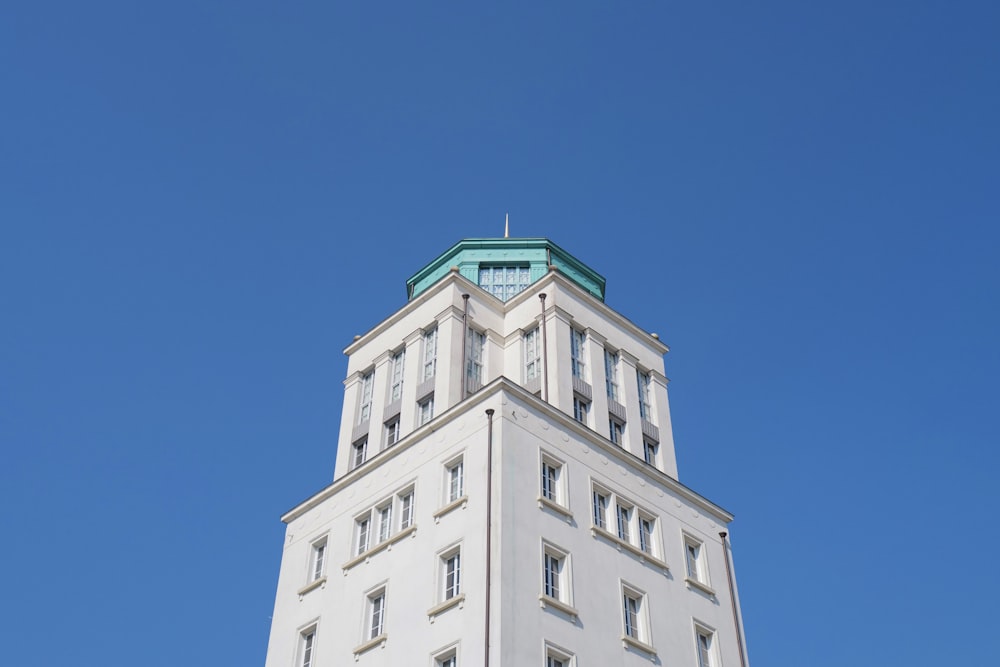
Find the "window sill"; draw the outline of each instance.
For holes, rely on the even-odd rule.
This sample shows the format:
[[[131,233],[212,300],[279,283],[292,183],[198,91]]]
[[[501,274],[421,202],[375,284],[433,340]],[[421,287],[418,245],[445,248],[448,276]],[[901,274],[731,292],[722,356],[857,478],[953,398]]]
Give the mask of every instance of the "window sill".
[[[571,522],[573,518],[572,512],[567,508],[543,496],[538,496],[537,500],[539,504],[539,508],[547,508],[561,515],[566,518],[567,522]]]
[[[602,528],[593,525],[590,530],[595,537],[601,537],[615,545],[621,550],[623,549],[637,556],[644,561],[662,569],[666,572],[670,569],[667,563],[623,540],[616,535]]]
[[[460,594],[449,599],[427,610],[427,614],[432,624],[438,615],[456,606],[463,609],[466,596],[464,594]]]
[[[376,637],[354,648],[353,652],[356,661],[362,652],[363,653],[377,646],[384,646],[387,640],[387,633],[382,633]]]
[[[456,509],[460,507],[464,510],[468,502],[468,495],[464,495],[450,502],[433,513],[433,517],[436,523],[440,521],[440,518]]]
[[[559,600],[545,594],[541,594],[538,598],[542,608],[551,607],[560,611],[572,617],[575,621],[579,614],[576,608]]]
[[[635,638],[622,634],[621,639],[625,648],[631,647],[642,651],[648,654],[652,660],[657,655],[654,647]]]
[[[366,561],[379,552],[386,550],[391,550],[392,545],[415,533],[417,526],[413,524],[363,553],[344,563],[341,567],[345,575],[352,568],[358,564]]]
[[[298,590],[298,594],[301,600],[304,595],[313,590],[320,587],[324,588],[327,581],[327,577],[323,576],[307,584]]]
[[[715,590],[706,584],[690,577],[685,577],[684,581],[691,587],[697,589],[706,594],[714,597],[716,594]]]

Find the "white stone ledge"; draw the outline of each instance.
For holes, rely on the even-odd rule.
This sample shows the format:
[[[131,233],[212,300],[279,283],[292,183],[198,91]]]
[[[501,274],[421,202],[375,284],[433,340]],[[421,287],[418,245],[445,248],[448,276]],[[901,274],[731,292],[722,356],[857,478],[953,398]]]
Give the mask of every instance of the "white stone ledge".
[[[361,654],[371,649],[381,645],[383,648],[388,636],[385,632],[376,637],[358,646],[354,647],[353,652],[356,661]]]
[[[706,584],[690,577],[685,577],[684,581],[691,587],[697,589],[706,594],[714,597],[716,594],[715,590]]]
[[[436,523],[445,515],[460,507],[464,510],[467,505],[469,499],[468,495],[464,495],[436,510],[432,515]]]
[[[621,637],[623,643],[623,647],[631,647],[642,651],[648,654],[652,661],[656,656],[656,651],[654,647],[635,638],[623,634]]]
[[[550,596],[541,593],[538,598],[542,608],[551,607],[556,609],[570,616],[575,620],[579,615],[578,610],[570,605]]]
[[[352,568],[358,564],[367,560],[379,552],[386,550],[390,550],[392,545],[410,535],[415,533],[417,526],[414,524],[399,532],[352,559],[344,563],[341,567],[345,574]]]
[[[604,529],[597,526],[592,526],[591,531],[594,536],[603,538],[619,548],[627,551],[637,556],[655,566],[661,568],[666,572],[669,570],[669,565],[664,561],[636,547],[630,543],[623,540],[616,535]]]
[[[427,614],[432,624],[438,615],[456,606],[463,609],[466,596],[464,594],[460,594],[442,602],[439,604],[427,610]]]
[[[537,499],[540,508],[546,508],[560,514],[566,518],[567,522],[571,521],[573,517],[572,512],[567,508],[543,496],[538,496]]]
[[[327,581],[327,577],[323,576],[307,584],[298,590],[298,594],[301,599],[307,593],[319,587],[325,588],[325,585]]]

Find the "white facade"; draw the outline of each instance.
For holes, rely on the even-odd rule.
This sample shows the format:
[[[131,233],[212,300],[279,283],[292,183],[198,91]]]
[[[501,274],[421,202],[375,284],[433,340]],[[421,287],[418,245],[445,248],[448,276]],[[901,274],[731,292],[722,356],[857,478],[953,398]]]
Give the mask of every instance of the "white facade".
[[[333,483],[281,517],[288,524],[265,667],[334,666],[356,661],[368,665],[547,667],[661,664],[714,667],[746,665],[734,582],[731,586],[723,533],[732,515],[678,483],[662,357],[667,348],[555,269],[503,302],[453,269],[348,348],[348,374]]]

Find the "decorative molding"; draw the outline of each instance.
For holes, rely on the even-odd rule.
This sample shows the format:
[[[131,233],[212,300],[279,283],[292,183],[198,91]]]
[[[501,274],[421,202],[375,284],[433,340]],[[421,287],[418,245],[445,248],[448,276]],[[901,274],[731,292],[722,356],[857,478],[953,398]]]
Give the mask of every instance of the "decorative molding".
[[[382,633],[376,637],[354,648],[353,652],[356,661],[358,659],[359,655],[377,646],[381,645],[383,648],[387,640],[387,633]]]
[[[592,526],[591,531],[594,536],[603,538],[616,546],[629,552],[638,557],[642,560],[662,569],[666,572],[669,571],[669,565],[664,561],[647,552],[641,550],[630,543],[623,540],[613,533],[597,526]]]
[[[569,523],[573,518],[573,514],[569,509],[543,496],[538,496],[537,499],[540,508],[546,508],[564,516]]]
[[[538,597],[542,608],[551,607],[560,611],[570,616],[575,620],[579,615],[578,610],[570,605],[550,596],[541,593]]]
[[[624,647],[632,647],[647,653],[652,659],[657,655],[654,647],[630,636],[623,634],[621,638]]]
[[[304,595],[313,590],[320,587],[324,588],[327,581],[327,577],[323,576],[307,584],[298,590],[297,594],[299,595],[300,601]]]
[[[432,623],[438,615],[451,608],[457,606],[463,609],[466,597],[464,593],[446,600],[435,606],[427,610],[427,615]]]
[[[391,546],[408,536],[415,533],[417,528],[416,524],[412,524],[407,528],[393,535],[378,544],[341,565],[341,568],[346,576],[347,572],[356,565],[367,560],[372,556],[384,550],[390,550]]]
[[[469,495],[464,495],[447,504],[435,511],[432,515],[436,523],[445,515],[460,507],[464,510],[467,505],[469,499]]]
[[[689,586],[713,597],[717,596],[715,590],[706,584],[690,577],[685,577],[684,580]]]

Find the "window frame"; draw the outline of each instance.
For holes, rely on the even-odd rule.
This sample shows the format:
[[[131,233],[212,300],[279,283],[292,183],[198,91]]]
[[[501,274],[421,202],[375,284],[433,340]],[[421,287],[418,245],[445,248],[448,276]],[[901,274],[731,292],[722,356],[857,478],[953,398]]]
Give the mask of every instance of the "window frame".
[[[561,667],[577,667],[575,655],[566,649],[545,640],[543,653],[544,661],[544,667],[554,667],[557,663],[552,661],[558,661]]]
[[[329,553],[329,535],[326,534],[310,543],[310,550],[308,583],[313,583],[322,580],[326,575],[326,570]]]
[[[532,329],[525,331],[522,337],[524,354],[523,355],[523,363],[524,379],[526,382],[541,377],[541,349],[540,326],[537,326]]]
[[[589,427],[589,422],[591,402],[584,398],[578,394],[574,394],[573,416],[576,421]]]
[[[719,651],[717,645],[717,634],[716,630],[697,620],[694,620],[695,653],[698,667],[716,667],[720,664]]]
[[[436,366],[438,339],[438,328],[436,325],[424,331],[423,336],[423,351],[422,360],[421,381],[427,381],[436,376]]]
[[[604,348],[604,354],[605,370],[606,390],[608,398],[613,401],[620,403],[620,388],[619,384],[620,352]]]
[[[439,565],[437,602],[444,603],[458,598],[463,595],[462,586],[462,545],[460,543],[447,548],[438,554]]]
[[[357,423],[360,424],[370,421],[373,396],[374,374],[374,369],[362,374],[360,384],[358,418]]]
[[[637,368],[636,370],[640,418],[648,422],[653,423],[650,390],[652,380],[651,373]]]
[[[682,542],[684,550],[685,580],[706,592],[712,592],[710,574],[707,562],[707,555],[705,549],[705,541],[698,538],[686,531],[682,531]]]
[[[401,422],[400,415],[397,414],[393,417],[384,423],[383,449],[386,449],[396,444],[401,439]]]
[[[404,348],[390,354],[389,397],[389,404],[401,399],[403,391],[406,349]]]
[[[652,439],[644,436],[643,441],[643,451],[644,461],[648,464],[658,468],[659,462],[659,451],[660,447],[659,443]]]
[[[372,642],[386,635],[386,613],[387,587],[384,583],[369,591],[366,595],[364,635],[364,642]]]
[[[587,338],[587,334],[585,330],[571,327],[571,376],[586,382],[586,362],[584,358]]]
[[[568,495],[565,489],[565,463],[546,451],[540,449],[540,486],[539,490],[540,498],[563,507],[567,506],[566,500]]]
[[[368,436],[366,435],[353,442],[351,451],[350,470],[354,470],[358,468],[366,462],[368,457],[367,456]]]
[[[467,341],[465,366],[466,390],[469,395],[483,386],[485,377],[485,362],[487,337],[485,332],[480,331],[470,326],[466,335]]]
[[[444,465],[445,469],[445,503],[448,504],[456,502],[460,500],[465,496],[464,481],[464,454],[450,460]]]
[[[417,423],[418,427],[424,425],[433,419],[434,405],[434,395],[433,393],[417,403]]]
[[[316,663],[316,659],[318,628],[318,622],[312,622],[306,627],[299,630],[296,652],[296,658],[295,663],[296,667],[313,667]]]
[[[625,423],[619,419],[609,415],[609,440],[617,446],[624,448],[625,444]]]

